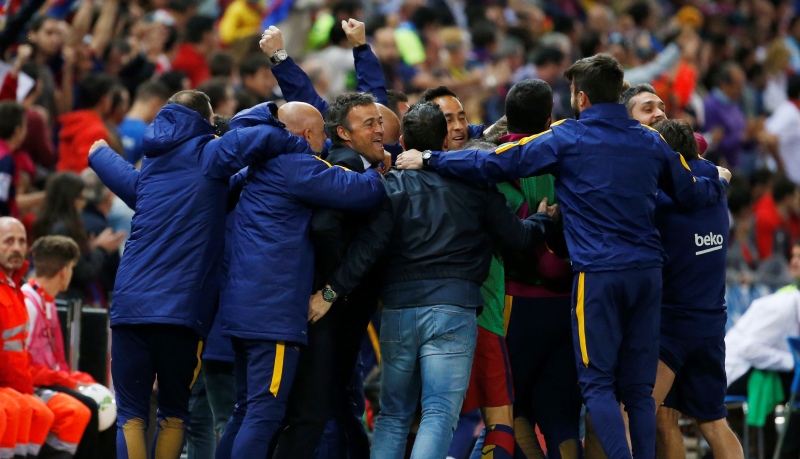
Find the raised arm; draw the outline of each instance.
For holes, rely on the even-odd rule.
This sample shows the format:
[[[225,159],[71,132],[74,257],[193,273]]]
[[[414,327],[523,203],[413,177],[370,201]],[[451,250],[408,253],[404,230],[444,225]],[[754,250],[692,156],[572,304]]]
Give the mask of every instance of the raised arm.
[[[296,164],[292,164],[291,169],[285,171],[284,175],[290,192],[299,199],[311,204],[345,210],[362,211],[368,211],[376,206],[384,194],[384,188],[380,174],[374,169],[369,169],[364,173],[360,173],[337,166],[331,166],[326,162],[315,156],[303,156]]]
[[[308,75],[295,63],[291,57],[287,57],[284,61],[273,65],[272,72],[278,82],[279,86],[284,97],[287,102],[297,101],[308,103],[316,108],[324,116],[328,108],[328,104],[316,91]],[[268,57],[272,57],[276,51],[284,49],[284,45],[281,32],[276,26],[271,26],[262,34],[261,47]]]
[[[137,187],[140,173],[135,167],[109,147],[105,141],[101,140],[94,143],[89,151],[88,164],[96,173],[105,186],[124,201],[129,208],[135,209],[137,194]]]
[[[388,100],[384,73],[379,61],[366,42],[365,24],[352,18],[347,21],[342,20],[342,27],[348,39],[349,44],[353,47],[353,52],[357,83],[357,91],[370,93],[375,96],[379,104],[388,105]]]

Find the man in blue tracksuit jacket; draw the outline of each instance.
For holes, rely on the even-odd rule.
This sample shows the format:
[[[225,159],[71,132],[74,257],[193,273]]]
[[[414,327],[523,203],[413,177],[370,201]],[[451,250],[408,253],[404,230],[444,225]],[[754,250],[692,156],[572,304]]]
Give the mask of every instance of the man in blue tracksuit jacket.
[[[658,408],[659,448],[668,454],[684,452],[683,440],[670,408],[697,419],[701,432],[708,441],[716,457],[743,458],[742,447],[726,422],[727,412],[724,402],[727,386],[725,366],[725,327],[727,320],[725,301],[726,258],[729,232],[729,220],[726,198],[707,208],[692,210],[681,208],[662,192],[657,197],[656,223],[667,258],[663,268],[663,287],[659,344],[660,359],[654,397]],[[697,176],[717,178],[718,172],[714,164],[699,157],[697,143],[690,125],[682,120],[663,120],[654,125],[673,149],[680,152]]]
[[[267,125],[232,131],[222,138],[215,139],[211,108],[207,95],[197,91],[182,91],[173,96],[146,131],[143,146],[145,154],[141,172],[120,166],[118,155],[107,147],[94,147],[88,161],[104,182],[136,211],[117,277],[111,314],[112,340],[112,373],[115,383],[118,412],[117,452],[120,458],[147,458],[146,433],[150,406],[149,402],[154,380],[158,379],[158,429],[153,449],[156,457],[171,458],[180,456],[183,440],[183,427],[189,416],[188,403],[191,387],[199,365],[200,341],[210,329],[219,288],[219,272],[229,177],[247,165],[266,160],[282,153],[311,153],[308,143],[276,125]]]
[[[441,173],[474,180],[505,181],[547,173],[556,176],[556,192],[562,204],[567,242],[575,273],[574,288],[573,338],[581,391],[606,455],[611,459],[632,457],[618,403],[623,401],[629,414],[633,455],[639,458],[655,458],[655,409],[652,394],[658,359],[658,335],[661,295],[661,270],[664,255],[654,221],[656,195],[659,188],[678,202],[689,207],[703,207],[722,199],[727,181],[694,176],[682,158],[668,147],[656,132],[629,118],[625,107],[617,103],[622,90],[623,72],[618,62],[610,55],[601,54],[575,62],[564,75],[572,82],[573,107],[581,119],[554,123],[549,131],[498,147],[495,151],[424,152],[406,152],[398,158],[398,168],[414,168],[428,165]]]
[[[217,458],[264,458],[284,416],[301,344],[307,344],[308,297],[312,291],[314,255],[309,235],[309,224],[313,205],[360,211],[369,210],[379,202],[384,193],[381,175],[373,168],[362,174],[340,167],[333,167],[314,155],[282,155],[273,160],[249,166],[246,183],[235,211],[234,229],[229,241],[231,254],[229,272],[223,288],[219,312],[224,336],[231,336],[236,354],[237,406],[217,449]],[[324,137],[322,116],[312,106],[306,105],[308,112],[300,114],[305,119],[312,119],[320,141],[312,149],[321,149]]]

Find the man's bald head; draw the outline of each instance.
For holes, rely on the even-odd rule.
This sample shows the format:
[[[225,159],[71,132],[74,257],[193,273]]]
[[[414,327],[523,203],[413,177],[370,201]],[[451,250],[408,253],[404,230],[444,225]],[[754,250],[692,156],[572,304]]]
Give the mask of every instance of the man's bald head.
[[[376,103],[379,112],[382,117],[384,133],[383,142],[386,145],[393,145],[399,142],[400,132],[400,121],[396,114],[390,109],[382,104]]]
[[[319,111],[311,105],[303,102],[289,102],[278,108],[277,118],[285,124],[288,131],[307,140],[312,148],[316,152],[321,152],[325,141],[324,122],[323,118]]]
[[[11,276],[22,267],[25,261],[25,255],[27,251],[27,238],[25,228],[21,222],[15,218],[11,217],[0,217],[0,268],[6,275]]]

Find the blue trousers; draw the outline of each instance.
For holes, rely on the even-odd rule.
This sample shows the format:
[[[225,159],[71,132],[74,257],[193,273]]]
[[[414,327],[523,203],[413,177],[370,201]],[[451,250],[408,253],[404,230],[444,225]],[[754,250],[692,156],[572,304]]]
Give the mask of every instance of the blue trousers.
[[[273,448],[277,433],[285,414],[289,393],[296,371],[299,355],[299,346],[281,342],[232,338],[232,343],[236,354],[235,367],[237,402],[233,414],[217,447],[216,459],[265,459]]]
[[[580,446],[581,395],[577,385],[577,372],[574,364],[570,297],[553,297],[537,298],[513,297],[506,340],[513,377],[515,397],[514,410],[515,416],[523,416],[538,426],[545,439],[549,459],[561,459],[559,445],[565,441],[572,440]]]
[[[112,329],[112,371],[118,411],[117,418],[117,454],[120,459],[143,459],[147,458],[146,432],[149,421],[150,399],[154,382],[158,378],[158,402],[157,419],[158,425],[151,455],[161,458],[179,458],[183,446],[184,436],[184,425],[189,422],[189,401],[192,386],[200,369],[200,356],[202,344],[197,334],[187,327],[163,324],[117,326]]]
[[[190,401],[191,421],[186,427],[187,453],[187,459],[214,459],[216,450],[217,438],[221,437],[228,422],[234,410],[236,399],[235,377],[232,363],[209,360],[203,360],[203,366],[200,374],[192,389],[192,395]]]
[[[585,403],[603,449],[609,459],[630,459],[631,455],[626,438],[624,423],[619,408],[619,402],[623,402],[629,417],[633,456],[639,459],[655,458],[656,425],[654,400],[652,396],[659,356],[660,303],[662,288],[661,268],[631,270],[576,274],[574,284],[573,338],[579,383]]]

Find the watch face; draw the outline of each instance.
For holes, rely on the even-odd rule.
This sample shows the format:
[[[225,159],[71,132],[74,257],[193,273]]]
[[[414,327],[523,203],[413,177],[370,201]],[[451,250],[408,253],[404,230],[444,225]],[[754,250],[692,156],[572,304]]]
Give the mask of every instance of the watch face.
[[[335,299],[335,295],[333,291],[329,289],[323,289],[322,295],[324,300],[331,302]]]
[[[286,59],[288,57],[288,53],[284,50],[278,50],[273,57],[274,57],[275,60],[282,61]]]
[[[424,151],[422,154],[422,158],[425,159],[430,159],[431,155],[431,152],[429,151]]]

